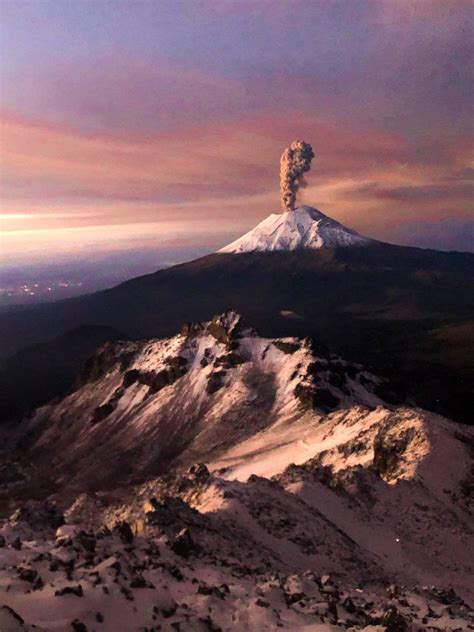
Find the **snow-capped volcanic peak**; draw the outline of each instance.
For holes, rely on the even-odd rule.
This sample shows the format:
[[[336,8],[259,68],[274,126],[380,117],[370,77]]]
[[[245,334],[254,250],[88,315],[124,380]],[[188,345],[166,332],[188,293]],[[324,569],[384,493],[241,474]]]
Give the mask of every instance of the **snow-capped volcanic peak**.
[[[281,214],[272,214],[250,231],[232,243],[219,250],[222,253],[239,253],[257,251],[294,250],[306,248],[330,248],[369,245],[372,240],[359,234],[355,231],[344,226],[316,209],[308,206],[302,206],[292,211]]]

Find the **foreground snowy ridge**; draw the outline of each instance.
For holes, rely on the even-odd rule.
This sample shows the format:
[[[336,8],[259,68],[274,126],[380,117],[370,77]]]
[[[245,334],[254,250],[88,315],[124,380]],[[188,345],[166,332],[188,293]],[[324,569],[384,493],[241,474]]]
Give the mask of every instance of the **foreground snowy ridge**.
[[[0,451],[0,507],[14,498],[17,511],[0,523],[0,631],[71,631],[112,630],[116,632],[272,630],[399,632],[466,630],[474,627],[472,578],[474,538],[471,526],[474,430],[410,406],[387,404],[388,385],[361,367],[330,354],[307,338],[266,339],[244,326],[238,314],[230,310],[205,323],[186,325],[180,335],[168,339],[106,344],[91,358],[71,394],[42,408],[16,428],[3,456]],[[21,499],[34,496],[42,500],[27,503]]]
[[[307,206],[302,206],[292,211],[280,214],[272,214],[243,236],[218,251],[222,253],[239,253],[257,251],[297,250],[304,248],[332,248],[368,245],[375,242],[346,227],[314,208]]]
[[[187,325],[180,335],[162,340],[111,343],[104,345],[86,366],[74,391],[63,399],[41,408],[19,428],[20,436],[36,459],[45,460],[51,473],[68,471],[68,475],[89,485],[128,480],[127,471],[132,478],[166,471],[170,465],[186,467],[199,460],[228,459],[229,464],[234,462],[233,451],[253,437],[265,436],[266,431],[281,432],[295,424],[305,429],[307,422],[318,423],[332,411],[343,411],[363,405],[365,412],[384,403],[377,393],[384,388],[383,382],[359,366],[344,361],[314,346],[312,340],[292,338],[265,339],[243,326],[239,315],[231,311],[214,318],[210,323]],[[314,456],[319,449],[316,443],[311,447],[298,449],[300,461]]]

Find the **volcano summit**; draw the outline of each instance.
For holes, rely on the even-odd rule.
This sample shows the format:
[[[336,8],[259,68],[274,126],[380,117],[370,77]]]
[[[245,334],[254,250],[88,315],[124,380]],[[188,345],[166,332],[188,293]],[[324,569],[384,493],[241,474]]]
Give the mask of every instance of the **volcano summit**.
[[[288,211],[281,214],[272,214],[247,233],[218,251],[222,253],[237,253],[257,251],[261,252],[266,251],[297,250],[304,248],[334,248],[370,245],[375,241],[365,237],[355,231],[344,226],[315,208],[303,205],[292,211]]]

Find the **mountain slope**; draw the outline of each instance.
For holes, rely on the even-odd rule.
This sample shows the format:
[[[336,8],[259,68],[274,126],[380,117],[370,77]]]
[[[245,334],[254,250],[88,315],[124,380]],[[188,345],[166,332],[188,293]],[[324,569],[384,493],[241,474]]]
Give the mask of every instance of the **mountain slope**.
[[[369,245],[373,241],[342,225],[318,210],[308,206],[303,206],[292,211],[280,214],[272,214],[247,233],[232,243],[219,250],[222,253],[239,253],[257,251],[261,252],[266,251],[296,250],[304,248],[332,248]]]
[[[0,525],[4,546],[0,563],[0,592],[3,602],[27,622],[11,629],[70,629],[73,618],[95,629],[99,611],[108,629],[122,631],[160,625],[162,630],[277,629],[340,632],[346,630],[409,631],[469,629],[474,622],[471,606],[474,540],[472,528],[472,457],[474,430],[406,405],[394,407],[385,401],[386,383],[364,369],[326,352],[306,338],[266,339],[244,326],[239,315],[230,310],[207,323],[186,326],[180,335],[164,340],[107,343],[87,364],[73,393],[44,407],[13,429],[1,459],[0,502],[35,495],[40,501],[20,504],[18,511]],[[8,621],[16,620],[9,610],[0,613]]]
[[[83,365],[90,356],[105,342],[126,339],[125,335],[110,327],[104,326],[80,326],[48,341],[25,347],[6,360],[3,368],[2,391],[0,398],[1,406],[13,415],[21,416],[25,411],[25,402],[31,409],[58,395],[62,395],[72,386],[78,367]]]
[[[321,415],[345,405],[375,406],[383,402],[374,392],[383,389],[383,382],[358,367],[314,349],[311,341],[292,338],[269,340],[242,329],[240,316],[231,310],[203,325],[190,326],[173,338],[140,342],[107,343],[86,365],[73,392],[60,401],[44,406],[19,426],[22,447],[38,465],[44,463],[53,478],[59,474],[64,482],[65,469],[73,475],[68,484],[77,480],[88,487],[125,482],[165,471],[170,465],[189,465],[202,458],[220,454],[268,426],[291,423],[300,418],[305,410],[317,410]]]
[[[472,385],[474,366],[472,361],[473,329],[469,324],[474,312],[474,255],[467,253],[448,253],[374,243],[369,246],[234,254],[215,254],[132,280],[106,291],[63,302],[0,316],[0,346],[4,357],[20,347],[46,340],[81,324],[108,325],[133,338],[175,335],[184,321],[209,320],[212,315],[230,307],[237,309],[249,323],[268,336],[313,336],[339,354],[373,367],[376,372],[389,375],[422,406],[469,423],[472,406]],[[457,330],[455,355],[450,341],[443,333],[450,327]],[[11,397],[22,401],[21,379]],[[12,411],[4,404],[1,417],[5,418]]]

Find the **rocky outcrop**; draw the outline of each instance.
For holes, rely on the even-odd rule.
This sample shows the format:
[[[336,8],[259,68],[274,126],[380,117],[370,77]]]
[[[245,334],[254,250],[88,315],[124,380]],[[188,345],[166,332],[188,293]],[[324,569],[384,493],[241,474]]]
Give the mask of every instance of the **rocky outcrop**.
[[[217,342],[229,346],[242,334],[243,329],[241,316],[236,312],[232,310],[228,310],[222,314],[214,317],[208,324],[206,328],[206,331],[215,338]]]
[[[219,370],[209,374],[207,382],[206,391],[207,395],[212,395],[222,388],[224,386],[224,382],[227,372],[223,370]]]
[[[429,451],[429,440],[424,429],[414,424],[410,425],[406,425],[402,428],[397,422],[396,416],[382,425],[375,436],[373,444],[373,470],[386,480],[390,480],[403,475],[406,464],[413,460],[412,453],[421,456]]]
[[[44,501],[34,501],[30,500],[18,507],[9,518],[10,522],[22,523],[34,530],[55,530],[64,523],[64,515],[57,506]]]
[[[119,362],[123,372],[131,362],[137,349],[135,343],[107,342],[96,353],[87,360],[77,379],[75,386],[76,390],[86,384],[99,380]]]
[[[323,412],[329,412],[337,408],[340,403],[340,399],[334,395],[331,391],[327,389],[305,384],[297,384],[294,391],[295,396],[298,398],[304,408],[312,410],[319,410]]]
[[[142,371],[135,369],[128,370],[123,377],[122,385],[124,389],[129,387],[136,383],[143,385],[148,386],[150,395],[158,392],[163,388],[172,384],[181,377],[187,373],[187,362],[185,358],[178,356],[167,358],[164,361],[167,366],[159,371]]]
[[[284,353],[288,354],[292,354],[300,349],[300,344],[293,342],[289,342],[282,340],[274,340],[273,343],[275,347]]]

